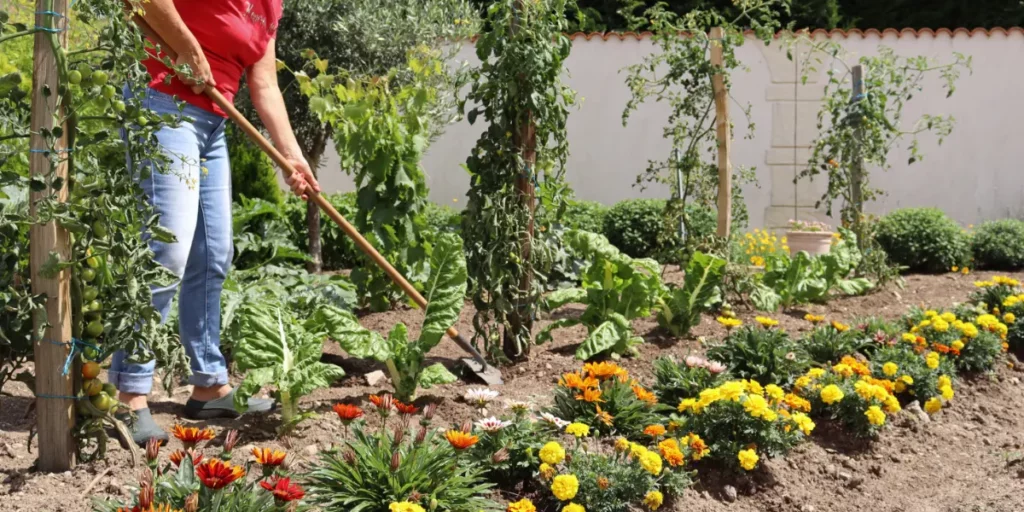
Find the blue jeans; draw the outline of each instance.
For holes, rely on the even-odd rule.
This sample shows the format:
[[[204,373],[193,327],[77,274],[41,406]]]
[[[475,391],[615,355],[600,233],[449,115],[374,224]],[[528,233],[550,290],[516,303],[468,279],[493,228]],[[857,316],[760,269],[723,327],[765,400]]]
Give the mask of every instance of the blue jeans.
[[[160,216],[159,224],[173,233],[178,241],[169,244],[149,239],[156,260],[178,278],[173,284],[152,288],[154,305],[166,321],[175,293],[181,288],[179,304],[180,338],[190,359],[192,374],[189,384],[205,387],[228,384],[227,362],[220,350],[220,310],[222,289],[233,256],[231,178],[225,130],[226,118],[188,104],[182,113],[195,121],[184,121],[177,127],[164,127],[156,135],[170,163],[168,172],[152,171],[140,184],[149,202]],[[124,352],[118,352],[113,357],[108,379],[121,391],[136,394],[148,394],[152,388],[156,361],[140,364],[127,361]],[[144,104],[156,113],[178,114],[178,108],[171,96],[150,89]]]

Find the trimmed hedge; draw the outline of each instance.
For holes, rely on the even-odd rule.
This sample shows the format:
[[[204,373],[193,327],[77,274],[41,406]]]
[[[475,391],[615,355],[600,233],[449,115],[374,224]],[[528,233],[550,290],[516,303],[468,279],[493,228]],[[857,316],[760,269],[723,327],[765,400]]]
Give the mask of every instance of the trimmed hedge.
[[[998,270],[1013,270],[1024,268],[1024,222],[1014,219],[1006,219],[986,222],[977,228],[971,241],[971,246],[975,261],[974,265],[979,268]]]
[[[876,228],[875,239],[894,264],[906,267],[908,271],[929,272],[944,272],[955,266],[967,263],[969,252],[969,238],[958,224],[937,208],[907,208],[894,211],[880,220]]]

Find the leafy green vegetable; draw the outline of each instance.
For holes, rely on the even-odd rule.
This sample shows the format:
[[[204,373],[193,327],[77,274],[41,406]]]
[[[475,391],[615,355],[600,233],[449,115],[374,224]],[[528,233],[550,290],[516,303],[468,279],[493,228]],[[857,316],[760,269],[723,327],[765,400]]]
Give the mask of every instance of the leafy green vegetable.
[[[643,339],[633,334],[631,320],[650,315],[663,290],[658,262],[648,259],[633,259],[620,252],[603,236],[588,232],[574,230],[567,233],[564,239],[573,251],[591,262],[583,273],[582,288],[563,289],[552,293],[545,299],[544,308],[549,311],[570,303],[584,303],[588,306],[579,319],[561,319],[547,326],[536,338],[539,344],[551,339],[551,332],[556,329],[581,324],[587,325],[588,336],[577,350],[576,357],[584,361],[608,352],[614,357],[635,352],[635,346],[642,343]]]
[[[457,379],[440,363],[424,368],[426,354],[439,343],[448,328],[456,323],[462,308],[467,286],[466,264],[461,239],[455,234],[447,233],[439,236],[431,254],[430,265],[431,272],[426,283],[425,297],[429,300],[419,340],[409,341],[407,335],[407,327],[400,323],[394,327],[386,340],[378,334],[361,327],[351,313],[338,311],[321,313],[321,315],[339,315],[324,323],[333,326],[330,334],[349,354],[355,357],[372,359],[386,363],[396,390],[395,396],[404,401],[412,400],[418,387],[428,389],[436,385],[453,382]]]
[[[685,280],[682,288],[674,287],[665,298],[661,299],[658,318],[659,324],[668,329],[676,336],[685,336],[693,326],[699,323],[701,313],[707,311],[717,302],[721,300],[719,288],[726,264],[725,260],[714,256],[695,252],[686,268]]]

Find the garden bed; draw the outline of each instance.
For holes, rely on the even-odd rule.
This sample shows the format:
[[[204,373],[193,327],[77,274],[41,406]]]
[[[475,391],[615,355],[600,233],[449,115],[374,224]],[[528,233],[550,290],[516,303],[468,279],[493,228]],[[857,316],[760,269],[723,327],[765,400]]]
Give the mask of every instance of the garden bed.
[[[887,424],[878,441],[870,444],[859,443],[823,422],[810,439],[785,458],[767,461],[766,469],[741,478],[699,466],[698,482],[670,510],[711,511],[725,510],[752,511],[1012,511],[1024,509],[1024,500],[1016,467],[1008,463],[1024,452],[1024,391],[1019,382],[1024,375],[1002,367],[993,376],[964,382],[950,406],[926,422],[905,410]],[[14,396],[0,396],[0,511],[76,512],[89,510],[88,499],[80,495],[95,477],[102,474],[89,494],[125,498],[140,468],[131,468],[127,452],[114,446],[105,461],[81,465],[73,472],[49,475],[32,472],[35,450],[27,451],[28,430],[35,418],[26,415],[30,393],[22,383],[12,383],[4,391]],[[305,423],[284,447],[275,437],[276,421],[209,421],[220,435],[225,428],[240,428],[245,454],[251,446],[273,446],[288,449],[295,465],[310,460],[317,449],[338,441],[344,430],[329,408],[337,401],[389,390],[387,382],[368,387],[365,374],[382,368],[375,363],[347,360],[336,344],[325,345],[325,361],[341,363],[348,375],[333,387],[313,393],[304,404],[319,411],[321,418]],[[942,308],[964,300],[974,290],[973,281],[994,275],[985,272],[967,276],[956,274],[907,276],[905,289],[889,288],[866,296],[837,298],[826,304],[779,315],[780,327],[795,334],[811,327],[802,318],[807,311],[847,323],[869,314],[894,320],[916,304]],[[504,398],[547,405],[557,376],[580,367],[572,354],[587,332],[583,326],[555,331],[553,342],[536,348],[531,360],[502,370],[506,383],[500,390]],[[681,356],[702,352],[700,338],[720,339],[726,331],[707,315],[688,340],[664,337],[653,318],[634,322],[636,332],[646,337],[638,358],[621,360],[621,365],[643,382],[652,381],[652,360],[661,355]],[[457,399],[472,385],[462,382],[422,392],[422,397],[441,400],[435,424],[444,425],[479,418],[475,409]],[[152,400],[154,418],[169,430],[189,393],[181,387],[172,394],[158,393]],[[398,320],[419,328],[422,312],[402,309],[362,317],[362,324],[385,335]],[[449,366],[464,355],[447,339],[429,354]],[[469,333],[473,310],[468,304],[457,327]],[[578,315],[582,308],[567,307],[555,312],[556,316]],[[736,313],[746,321],[755,315],[750,309],[736,305]],[[679,281],[679,273],[673,270],[665,274],[668,281]],[[169,449],[179,448],[174,439]]]

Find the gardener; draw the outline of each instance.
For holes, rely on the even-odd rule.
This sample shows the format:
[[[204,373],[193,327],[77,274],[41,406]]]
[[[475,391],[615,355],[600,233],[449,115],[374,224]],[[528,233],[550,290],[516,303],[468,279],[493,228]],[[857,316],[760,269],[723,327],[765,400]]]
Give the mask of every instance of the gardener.
[[[287,180],[293,192],[304,199],[321,190],[300,150],[288,118],[276,74],[275,37],[283,0],[150,0],[144,4],[144,19],[178,55],[175,65],[188,65],[192,77],[175,76],[164,82],[174,72],[154,57],[143,62],[152,77],[143,104],[157,113],[179,114],[174,95],[185,102],[184,115],[194,120],[160,130],[156,135],[170,164],[169,172],[154,172],[140,182],[147,198],[160,216],[160,225],[175,233],[176,243],[150,242],[156,260],[178,277],[172,285],[153,288],[153,302],[166,320],[175,292],[181,287],[179,304],[180,336],[191,362],[193,392],[185,407],[185,416],[194,419],[237,417],[225,359],[220,349],[220,308],[222,287],[233,256],[231,178],[225,132],[226,114],[202,93],[205,87],[216,87],[230,102],[238,90],[241,77],[245,72],[254,106],[279,151],[300,171]],[[119,388],[119,398],[139,416],[133,427],[133,440],[142,446],[150,437],[166,441],[169,435],[153,421],[146,399],[152,388],[155,361],[144,364],[130,363],[122,352],[114,355],[109,380]],[[252,398],[248,411],[266,413],[274,407],[271,400]]]

